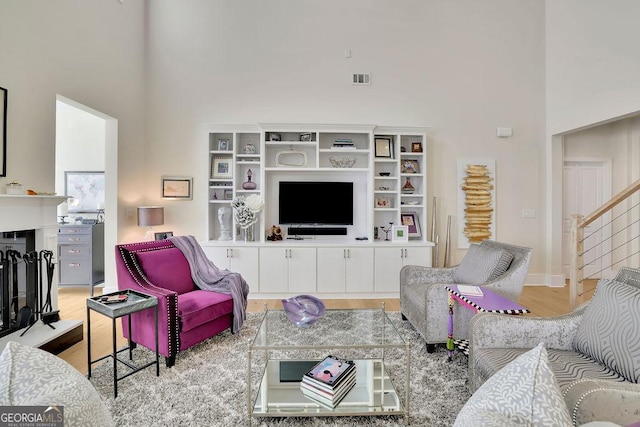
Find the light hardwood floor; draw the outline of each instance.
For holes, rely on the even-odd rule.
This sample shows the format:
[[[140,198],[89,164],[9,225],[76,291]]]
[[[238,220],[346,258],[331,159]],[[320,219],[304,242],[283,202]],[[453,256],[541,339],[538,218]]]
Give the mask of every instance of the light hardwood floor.
[[[87,371],[86,318],[86,300],[89,296],[89,290],[81,288],[60,288],[58,294],[61,319],[84,319],[84,340],[59,354],[61,358],[67,361],[85,375]],[[530,316],[553,316],[569,312],[569,287],[553,288],[542,286],[526,286],[518,303],[528,308],[531,312]],[[111,319],[94,312],[91,313],[92,355],[93,359],[111,352],[112,345],[111,326]],[[328,308],[379,308],[384,301],[386,311],[399,311],[399,299],[329,299],[323,300]],[[280,300],[261,300],[250,299],[248,303],[248,312],[260,312],[264,310],[265,303],[269,309],[282,308]],[[118,346],[126,345],[126,340],[122,337],[120,321],[117,321]],[[591,297],[592,291],[584,294],[582,298],[585,302]],[[101,294],[101,288],[95,288],[96,295]],[[594,286],[585,286],[585,289],[590,289]]]

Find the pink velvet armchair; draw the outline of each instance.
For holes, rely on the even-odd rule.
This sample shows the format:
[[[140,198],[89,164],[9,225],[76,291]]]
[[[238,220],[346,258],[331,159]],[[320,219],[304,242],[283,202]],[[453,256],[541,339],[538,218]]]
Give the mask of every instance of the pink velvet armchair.
[[[169,240],[145,242],[115,245],[118,290],[132,289],[157,297],[159,301],[158,308],[158,331],[159,353],[165,357],[167,367],[173,366],[178,353],[231,327],[233,323],[233,301],[231,295],[198,289],[192,279],[189,265],[183,253]],[[152,310],[146,310],[131,315],[131,336],[128,336],[128,320],[126,316],[122,318],[124,336],[129,339],[132,345],[139,344],[151,350],[155,350],[154,315]]]

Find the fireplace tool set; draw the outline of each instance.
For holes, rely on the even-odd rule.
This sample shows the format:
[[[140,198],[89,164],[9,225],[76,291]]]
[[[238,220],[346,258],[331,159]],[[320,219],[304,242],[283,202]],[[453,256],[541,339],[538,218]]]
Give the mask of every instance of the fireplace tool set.
[[[33,251],[22,254],[9,248],[6,252],[0,251],[0,299],[2,303],[0,306],[2,321],[0,332],[0,336],[5,335],[19,329],[27,328],[19,335],[23,336],[39,320],[53,329],[56,329],[52,324],[60,319],[58,310],[53,310],[51,300],[51,293],[54,273],[53,252],[48,250]],[[22,261],[25,265],[26,289],[20,289],[19,271],[18,266]],[[43,295],[43,281],[46,273],[47,287],[46,296]],[[21,291],[25,293],[24,305],[19,308]]]

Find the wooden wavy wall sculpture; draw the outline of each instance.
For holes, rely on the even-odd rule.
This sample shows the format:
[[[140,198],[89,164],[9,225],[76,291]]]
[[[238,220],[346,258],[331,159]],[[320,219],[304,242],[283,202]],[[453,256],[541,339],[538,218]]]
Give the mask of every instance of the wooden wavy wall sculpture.
[[[463,179],[462,188],[465,194],[465,221],[464,234],[471,243],[478,243],[485,239],[491,238],[491,225],[493,209],[492,196],[491,191],[493,188],[491,172],[486,165],[468,164],[465,170],[467,176]]]

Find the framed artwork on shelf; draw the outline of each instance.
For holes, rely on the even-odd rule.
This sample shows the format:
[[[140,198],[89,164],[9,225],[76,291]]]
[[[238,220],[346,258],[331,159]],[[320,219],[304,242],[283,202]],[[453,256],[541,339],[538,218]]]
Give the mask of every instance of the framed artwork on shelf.
[[[392,146],[392,137],[376,137],[374,143],[375,143],[374,148],[375,153],[375,157],[386,158],[392,158],[393,147]]]
[[[391,202],[390,198],[386,197],[376,197],[375,203],[375,207],[378,208],[391,208]]]
[[[300,133],[299,138],[300,141],[312,141],[311,133]]]
[[[173,232],[169,232],[171,231],[167,232],[158,232],[154,233],[154,237],[156,241],[160,240],[164,240],[168,238],[173,236]]]
[[[406,174],[413,174],[420,173],[420,169],[419,164],[417,160],[405,159],[403,159],[401,163],[401,173]]]
[[[224,200],[232,200],[233,198],[233,190],[229,189],[225,189],[224,192]]]
[[[104,206],[105,200],[105,177],[103,171],[65,171],[65,195],[71,198],[68,203],[68,211],[71,213],[97,213],[100,206]]]
[[[408,237],[421,237],[421,230],[417,214],[414,212],[401,212],[401,224],[408,227]]]
[[[393,225],[392,228],[392,241],[395,242],[407,242],[409,238],[409,234],[408,227],[405,225]]]
[[[228,151],[229,149],[229,139],[219,139],[218,142],[218,150],[221,151]]]
[[[211,170],[211,178],[215,179],[220,178],[232,178],[232,159],[229,157],[215,157],[212,159]]]
[[[420,142],[412,142],[411,145],[411,152],[418,153],[422,153],[422,143]]]
[[[192,200],[192,177],[180,177],[162,176],[161,180],[162,198],[178,200]]]

